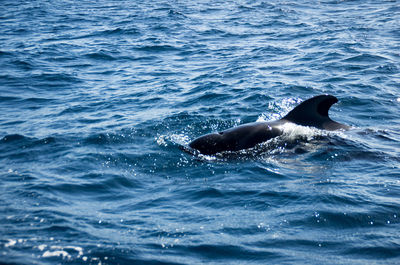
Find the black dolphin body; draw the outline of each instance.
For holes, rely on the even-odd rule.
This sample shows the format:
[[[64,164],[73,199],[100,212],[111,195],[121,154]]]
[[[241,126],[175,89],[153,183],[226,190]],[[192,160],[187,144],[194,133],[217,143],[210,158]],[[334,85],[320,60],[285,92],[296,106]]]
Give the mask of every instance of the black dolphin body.
[[[278,136],[282,134],[283,132],[280,126],[286,123],[292,123],[304,126],[308,126],[331,131],[341,129],[346,130],[350,128],[349,126],[336,122],[330,119],[328,113],[329,109],[334,103],[339,102],[337,98],[331,95],[318,95],[303,102],[290,111],[286,116],[279,120],[270,122],[257,122],[245,124],[216,133],[211,133],[200,137],[196,139],[189,144],[190,147],[197,150],[201,153],[206,155],[210,155],[224,151],[236,151],[253,147],[258,144]]]

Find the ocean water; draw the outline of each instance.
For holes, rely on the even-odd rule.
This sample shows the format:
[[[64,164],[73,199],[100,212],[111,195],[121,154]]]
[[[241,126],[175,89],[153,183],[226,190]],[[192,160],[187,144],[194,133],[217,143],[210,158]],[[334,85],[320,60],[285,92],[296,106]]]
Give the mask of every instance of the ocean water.
[[[94,1],[6,1],[1,2],[0,21],[0,263],[9,264],[367,264],[400,264],[400,1],[244,1],[114,1],[110,0]],[[329,112],[333,120],[353,126],[351,131],[328,132],[297,126],[288,129],[286,134],[249,150],[206,156],[190,153],[185,149],[190,141],[201,135],[253,121],[278,119],[303,100],[319,94],[332,94],[340,100]]]

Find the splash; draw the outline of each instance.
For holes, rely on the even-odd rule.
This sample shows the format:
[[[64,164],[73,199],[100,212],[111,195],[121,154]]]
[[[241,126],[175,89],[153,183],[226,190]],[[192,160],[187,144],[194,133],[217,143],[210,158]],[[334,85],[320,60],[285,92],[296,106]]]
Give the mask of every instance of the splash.
[[[281,139],[292,141],[299,139],[304,139],[305,141],[309,141],[313,139],[317,136],[324,136],[328,135],[328,132],[313,127],[303,126],[292,123],[285,123],[278,127],[283,131],[283,134],[281,135]]]
[[[166,147],[170,144],[178,145],[181,146],[185,146],[189,144],[190,140],[188,136],[184,134],[173,134],[169,135],[161,135],[155,138],[156,141],[158,145]]]

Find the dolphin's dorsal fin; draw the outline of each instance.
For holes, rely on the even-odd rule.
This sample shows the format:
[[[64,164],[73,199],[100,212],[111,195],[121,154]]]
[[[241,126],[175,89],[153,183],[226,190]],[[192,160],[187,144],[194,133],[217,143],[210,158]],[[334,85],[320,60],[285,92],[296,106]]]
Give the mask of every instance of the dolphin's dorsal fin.
[[[337,98],[331,95],[320,95],[309,99],[303,102],[297,106],[286,115],[282,120],[291,122],[299,125],[316,127],[316,128],[328,130],[347,129],[351,127],[336,122],[330,119],[328,113],[331,106],[337,102],[339,102]]]

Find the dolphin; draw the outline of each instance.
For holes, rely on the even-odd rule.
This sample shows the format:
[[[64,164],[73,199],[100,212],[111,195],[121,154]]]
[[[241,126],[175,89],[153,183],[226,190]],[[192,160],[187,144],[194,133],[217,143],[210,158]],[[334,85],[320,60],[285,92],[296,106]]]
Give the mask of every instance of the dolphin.
[[[331,106],[339,101],[337,98],[331,95],[318,95],[302,102],[281,119],[269,122],[255,122],[245,124],[216,133],[212,133],[201,136],[189,143],[189,147],[199,151],[201,154],[210,155],[225,151],[236,151],[251,148],[258,144],[283,134],[283,130],[280,126],[286,123],[293,123],[298,125],[314,127],[320,129],[331,131],[338,130],[349,130],[351,127],[337,122],[330,119],[328,112]]]

